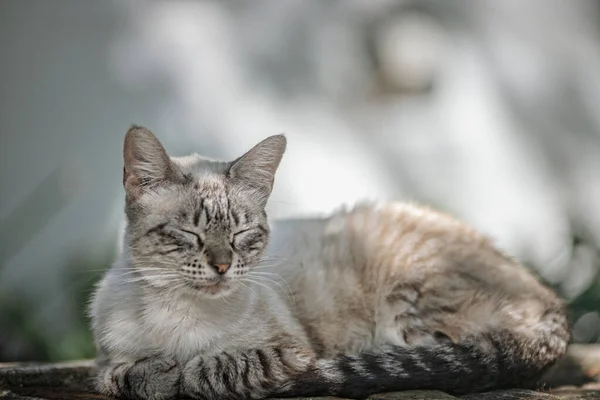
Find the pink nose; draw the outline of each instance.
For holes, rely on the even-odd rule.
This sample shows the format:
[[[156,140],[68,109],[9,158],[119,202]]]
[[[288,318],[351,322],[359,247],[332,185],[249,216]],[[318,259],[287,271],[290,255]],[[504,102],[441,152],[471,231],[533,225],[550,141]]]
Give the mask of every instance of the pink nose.
[[[216,264],[213,266],[219,274],[223,274],[229,269],[230,265],[231,264]]]

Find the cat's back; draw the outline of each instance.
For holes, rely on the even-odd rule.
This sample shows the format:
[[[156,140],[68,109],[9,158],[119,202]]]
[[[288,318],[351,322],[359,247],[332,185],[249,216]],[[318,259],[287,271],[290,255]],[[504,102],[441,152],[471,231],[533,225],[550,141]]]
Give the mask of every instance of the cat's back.
[[[490,239],[473,228],[448,215],[429,208],[409,203],[391,202],[376,204],[362,204],[348,210],[340,210],[327,218],[319,219],[277,221],[273,225],[268,257],[280,272],[292,278],[299,274],[305,279],[318,276],[355,274],[367,287],[370,283],[381,289],[381,283],[400,278],[405,281],[422,277],[426,274],[449,273],[459,270],[465,276],[470,273],[477,275],[485,282],[494,283],[511,276],[517,276],[527,283],[535,281],[523,268],[496,248]]]
[[[428,208],[408,203],[393,202],[377,204],[362,204],[350,209],[339,210],[327,218],[303,219],[276,221],[272,227],[271,242],[269,246],[269,257],[288,265],[279,267],[280,271],[297,266],[304,270],[341,270],[345,272],[353,271],[373,277],[375,272],[386,276],[409,273],[413,267],[424,264],[441,264],[440,250],[444,252],[446,263],[452,258],[467,258],[478,254],[492,257],[496,261],[503,256],[495,250],[487,238],[468,226],[449,216]]]
[[[447,319],[463,326],[483,326],[506,318],[493,319],[494,314],[515,315],[515,304],[532,304],[532,309],[540,310],[555,303],[555,299],[547,289],[517,263],[497,250],[489,239],[472,228],[449,216],[424,207],[404,203],[362,204],[349,210],[342,210],[325,219],[306,221],[287,221],[275,224],[272,237],[274,246],[270,247],[271,262],[277,267],[272,269],[284,278],[294,294],[296,314],[308,331],[318,332],[312,336],[323,354],[339,351],[356,351],[389,343],[406,344],[407,333],[428,321],[419,320],[403,321],[411,313],[421,316],[428,310],[434,315],[452,305],[456,311]],[[499,307],[506,311],[498,312]]]

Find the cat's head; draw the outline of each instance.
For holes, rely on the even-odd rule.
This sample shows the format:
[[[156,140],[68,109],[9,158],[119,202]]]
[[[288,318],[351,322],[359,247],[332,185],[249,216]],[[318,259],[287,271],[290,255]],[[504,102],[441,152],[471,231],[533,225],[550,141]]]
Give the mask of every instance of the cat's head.
[[[187,291],[210,297],[224,297],[243,284],[244,277],[252,267],[259,263],[268,240],[269,231],[265,209],[274,181],[274,176],[286,147],[286,138],[282,135],[272,136],[262,141],[242,156],[231,162],[212,161],[197,155],[177,158],[169,156],[157,138],[146,128],[133,126],[125,136],[123,182],[126,194],[126,211],[128,223],[125,247],[129,265],[141,275],[140,281],[158,288]]]

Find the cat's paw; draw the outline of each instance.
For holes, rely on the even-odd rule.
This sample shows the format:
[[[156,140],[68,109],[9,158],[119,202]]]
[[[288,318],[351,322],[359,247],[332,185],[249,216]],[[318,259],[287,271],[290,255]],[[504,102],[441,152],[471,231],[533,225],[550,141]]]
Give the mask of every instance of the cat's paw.
[[[179,382],[181,374],[181,370],[175,360],[161,357],[154,357],[139,361],[130,368],[125,377],[134,393],[133,398],[137,398],[145,400],[164,400],[176,398],[179,394]]]
[[[96,388],[100,393],[119,398],[141,400],[164,400],[175,399],[179,394],[179,385],[181,370],[178,364],[172,359],[160,357],[150,357],[132,362],[108,364],[99,370],[96,379]]]

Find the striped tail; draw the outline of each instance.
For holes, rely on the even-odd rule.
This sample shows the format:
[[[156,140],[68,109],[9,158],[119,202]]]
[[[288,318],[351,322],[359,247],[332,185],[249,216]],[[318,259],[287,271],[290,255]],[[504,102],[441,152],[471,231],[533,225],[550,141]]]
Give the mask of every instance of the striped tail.
[[[566,327],[562,330],[525,338],[508,331],[498,332],[458,343],[439,344],[434,346],[408,348],[392,346],[377,352],[365,352],[355,355],[341,355],[331,359],[318,361],[314,369],[289,382],[275,394],[279,397],[333,396],[347,398],[362,399],[377,393],[422,389],[439,390],[454,394],[462,394],[497,389],[534,386],[545,370],[565,353],[569,335]]]

